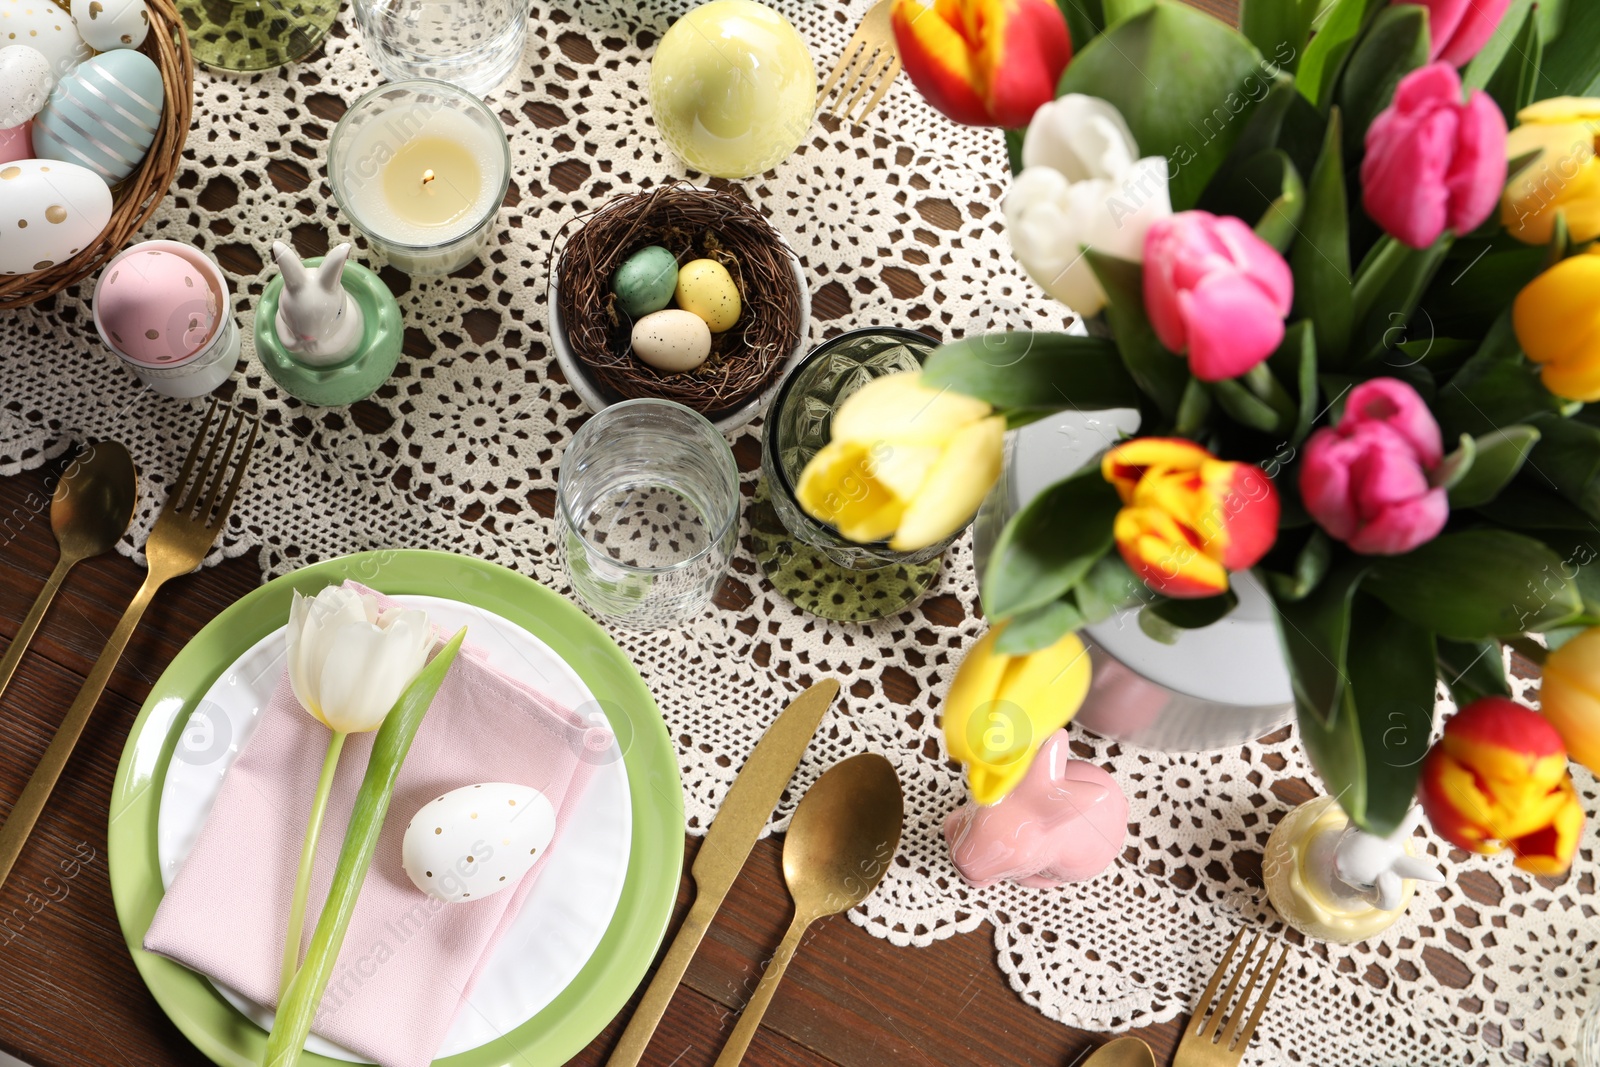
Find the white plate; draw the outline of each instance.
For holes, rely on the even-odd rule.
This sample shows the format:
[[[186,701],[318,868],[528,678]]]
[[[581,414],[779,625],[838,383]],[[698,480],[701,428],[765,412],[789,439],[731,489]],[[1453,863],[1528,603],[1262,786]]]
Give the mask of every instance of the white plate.
[[[444,1058],[490,1043],[529,1020],[553,1000],[582,969],[608,928],[625,880],[631,844],[630,789],[621,757],[598,765],[573,819],[503,940],[496,947],[462,1011],[458,1014],[436,1057]],[[249,739],[285,667],[284,638],[281,628],[245,653],[216,682],[191,717],[163,782],[158,825],[158,851],[164,887],[170,885],[212,808],[228,768]],[[423,596],[398,596],[400,604],[427,611],[432,621],[447,632],[470,624],[472,643],[484,652],[490,665],[587,717],[604,714],[579,676],[543,642],[499,615],[455,601]],[[263,1029],[270,1030],[273,1012],[214,982],[224,998]],[[313,1034],[305,1044],[308,1051],[351,1062],[371,1062]],[[218,758],[209,754],[221,745],[227,748]],[[184,758],[185,750],[201,758]]]

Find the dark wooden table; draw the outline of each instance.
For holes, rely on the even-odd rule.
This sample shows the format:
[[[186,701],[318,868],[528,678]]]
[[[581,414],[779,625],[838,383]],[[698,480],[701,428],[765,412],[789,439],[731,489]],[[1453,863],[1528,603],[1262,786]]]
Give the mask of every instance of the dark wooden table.
[[[0,892],[0,918],[17,917],[0,928],[0,1049],[37,1067],[200,1066],[208,1062],[168,1020],[146,990],[127,950],[112,906],[105,854],[106,817],[116,766],[130,727],[155,679],[184,644],[217,613],[260,583],[255,558],[245,556],[171,583],[159,594],[127,651],[26,851]],[[993,929],[987,925],[924,949],[896,948],[840,918],[822,923],[790,970],[751,1049],[749,1062],[763,1065],[864,1067],[877,1064],[990,1067],[1003,1064],[1067,1067],[1106,1039],[1051,1022],[1020,1001],[994,963]],[[711,1064],[787,924],[789,905],[780,867],[781,838],[759,843],[689,970],[645,1058],[646,1064],[699,1067]],[[7,813],[144,572],[115,554],[76,569],[0,705],[0,814]],[[0,481],[0,639],[9,642],[56,559],[47,509],[56,466]],[[633,1002],[572,1063],[603,1065],[633,1008]],[[1158,1063],[1169,1063],[1179,1027],[1176,1022],[1135,1032],[1153,1045]],[[1189,0],[1197,6],[1230,18],[1237,0]],[[672,929],[687,909],[690,891],[685,877]],[[78,857],[78,875],[62,881],[60,863]],[[692,861],[699,839],[687,837],[685,871]],[[919,693],[889,694],[909,706],[919,702]],[[304,256],[327,251],[297,239]]]

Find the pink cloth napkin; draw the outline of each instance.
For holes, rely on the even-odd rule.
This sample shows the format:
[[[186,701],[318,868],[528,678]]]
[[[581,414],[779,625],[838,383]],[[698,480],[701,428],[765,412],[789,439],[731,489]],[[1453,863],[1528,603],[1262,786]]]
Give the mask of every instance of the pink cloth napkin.
[[[492,950],[509,926],[563,833],[595,766],[581,754],[610,744],[573,712],[487,666],[479,656],[466,650],[457,658],[421,726],[400,774],[374,859],[313,1030],[385,1067],[421,1067],[431,1061]],[[158,909],[143,945],[266,1005],[275,1005],[289,907],[303,836],[330,732],[297,703],[284,673],[252,738],[232,766],[200,835]],[[557,831],[550,847],[518,885],[473,902],[444,904],[418,891],[401,867],[402,837],[413,814],[424,804],[457,787],[486,782],[506,782],[539,788],[557,811]],[[319,843],[304,935],[307,947],[333,873],[374,736],[353,734],[344,748]]]

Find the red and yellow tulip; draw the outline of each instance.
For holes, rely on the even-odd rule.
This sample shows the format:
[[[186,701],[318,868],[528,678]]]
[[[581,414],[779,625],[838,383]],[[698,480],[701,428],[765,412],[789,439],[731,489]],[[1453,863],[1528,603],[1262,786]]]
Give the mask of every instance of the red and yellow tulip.
[[[1057,84],[1072,56],[1072,45],[1064,16],[1053,0],[935,0],[930,8],[918,0],[896,0],[890,16],[904,70],[927,101],[954,121],[968,125],[1019,128],[1027,126],[1036,109],[1055,98]]]
[[[1229,588],[1229,572],[1253,567],[1275,542],[1280,506],[1276,489],[1259,467],[1221,460],[1192,442],[1176,438],[1137,438],[1110,450],[1102,460],[1102,474],[1117,490],[1124,505],[1115,518],[1113,532],[1118,550],[1133,572],[1155,592],[1174,598],[1197,598],[1220,594]]]
[[[1481,854],[1493,854],[1508,848],[1515,854],[1515,866],[1539,875],[1560,875],[1572,865],[1585,817],[1567,768],[1567,751],[1557,730],[1537,712],[1503,697],[1486,697],[1473,702],[1446,722],[1443,736],[1425,758],[1419,784],[1419,797],[1434,831],[1456,846]]]
[[[1543,668],[1539,696],[1541,713],[1560,735],[1571,758],[1593,771],[1600,767],[1600,628],[1591,628],[1571,639],[1549,655]]]

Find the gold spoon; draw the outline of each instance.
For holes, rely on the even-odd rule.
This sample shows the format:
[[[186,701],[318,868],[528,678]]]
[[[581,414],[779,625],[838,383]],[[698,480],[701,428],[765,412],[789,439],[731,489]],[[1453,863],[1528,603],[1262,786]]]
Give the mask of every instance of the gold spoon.
[[[1152,1051],[1146,1042],[1136,1037],[1121,1037],[1113,1040],[1095,1050],[1081,1067],[1155,1067],[1155,1060]]]
[[[59,560],[0,662],[0,694],[3,694],[45,614],[72,567],[83,560],[109,552],[131,524],[138,496],[138,478],[134,463],[126,448],[118,442],[99,442],[88,445],[67,467],[53,494],[50,517],[53,532],[59,547]]]
[[[843,761],[825,772],[800,801],[787,832],[783,854],[784,875],[795,906],[794,918],[719,1058],[715,1067],[738,1067],[785,972],[807,929],[817,920],[849,910],[865,900],[883,877],[897,850],[903,821],[903,797],[897,775],[889,761],[876,754],[861,754]]]

